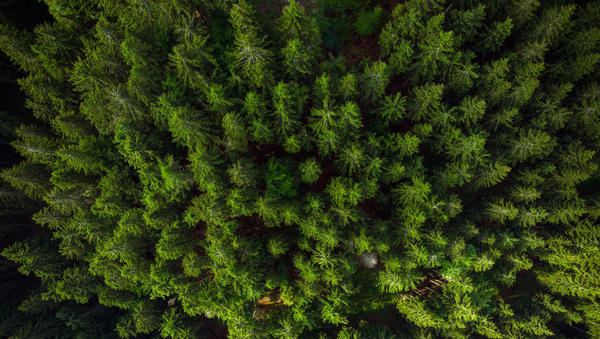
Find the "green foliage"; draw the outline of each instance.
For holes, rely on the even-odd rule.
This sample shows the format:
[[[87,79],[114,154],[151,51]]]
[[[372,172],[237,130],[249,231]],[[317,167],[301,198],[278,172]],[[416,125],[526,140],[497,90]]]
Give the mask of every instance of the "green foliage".
[[[381,118],[386,126],[392,123],[396,123],[404,116],[405,112],[406,98],[401,96],[399,92],[392,96],[386,96],[383,101],[382,105],[378,113]]]
[[[379,98],[383,96],[385,89],[389,83],[389,76],[390,78],[388,67],[386,63],[382,61],[377,61],[365,67],[363,74],[363,83],[364,87],[362,92],[365,97],[374,100]]]
[[[307,160],[300,164],[299,168],[301,173],[301,178],[303,182],[308,183],[313,183],[318,180],[320,176],[322,171],[320,167],[315,158],[308,158]]]
[[[266,183],[266,195],[275,198],[292,198],[298,195],[296,188],[295,179],[288,165],[283,161],[272,158],[267,164],[264,178]]]
[[[598,65],[600,61],[600,7],[596,1],[371,1],[203,1],[45,1],[49,14],[39,26],[20,24],[0,8],[0,17],[18,26],[0,24],[0,47],[24,79],[3,78],[5,86],[22,86],[27,112],[7,105],[0,130],[3,147],[0,193],[0,222],[3,286],[0,337],[69,337],[262,338],[421,338],[459,338],[600,337],[598,229],[599,206],[600,96]],[[22,294],[11,277],[25,274]],[[17,309],[39,312],[39,321],[26,315]]]
[[[383,9],[379,6],[377,6],[370,11],[361,12],[358,16],[354,25],[356,32],[361,35],[367,35],[371,34],[375,32],[380,22],[383,13]]]
[[[2,178],[14,187],[20,190],[30,197],[36,199],[40,199],[50,191],[51,185],[50,187],[49,175],[46,169],[42,166],[27,162],[23,162],[8,169],[6,169],[0,173]]]
[[[299,39],[293,39],[288,41],[287,45],[281,51],[283,56],[285,60],[286,71],[289,72],[292,76],[309,74],[312,66],[313,58]]]
[[[277,258],[284,254],[288,251],[288,247],[289,247],[285,240],[281,237],[276,237],[278,238],[273,238],[269,239],[268,244],[268,248],[270,253],[276,258]]]
[[[253,86],[262,86],[264,81],[270,81],[269,62],[271,58],[271,52],[265,48],[265,37],[261,36],[259,29],[255,22],[255,15],[253,7],[244,1],[232,6],[230,13],[230,21],[233,27],[235,44],[234,58],[234,63],[236,67],[250,82]]]

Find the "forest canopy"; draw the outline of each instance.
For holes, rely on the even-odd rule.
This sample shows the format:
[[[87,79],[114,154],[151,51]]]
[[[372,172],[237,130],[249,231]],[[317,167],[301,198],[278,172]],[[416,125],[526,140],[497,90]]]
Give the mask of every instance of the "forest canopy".
[[[0,112],[0,137],[3,153],[0,188],[1,282],[0,336],[15,338],[163,337],[168,338],[576,338],[600,338],[600,16],[600,1],[538,0],[284,0],[42,0],[43,16],[23,14],[29,25],[0,14],[0,49],[12,63],[2,82],[18,84],[24,96],[24,108]]]

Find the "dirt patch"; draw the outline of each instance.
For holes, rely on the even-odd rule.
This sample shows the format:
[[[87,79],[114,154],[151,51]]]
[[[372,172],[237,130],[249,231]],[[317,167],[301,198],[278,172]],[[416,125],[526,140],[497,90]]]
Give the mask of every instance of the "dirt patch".
[[[256,142],[250,142],[248,145],[248,153],[250,153],[255,164],[259,165],[264,164],[272,157],[285,157],[289,155],[280,145],[272,144],[263,145]]]
[[[266,307],[270,306],[279,305],[283,303],[283,301],[280,296],[281,295],[277,292],[273,292],[268,295],[260,299],[256,302],[256,307]]]
[[[372,199],[367,199],[363,201],[358,204],[359,209],[360,209],[367,214],[369,218],[374,219],[378,218],[382,218],[384,213],[382,213],[379,203],[376,198],[370,198]]]
[[[283,301],[278,291],[270,291],[268,295],[260,299],[255,303],[255,307],[253,315],[253,318],[260,321],[266,319],[266,314],[276,308],[276,307],[283,306]]]
[[[247,237],[253,235],[260,234],[265,228],[262,220],[258,214],[254,214],[251,216],[240,216],[235,219],[239,222],[239,226],[237,230],[238,235],[243,237]]]
[[[378,39],[375,34],[365,36],[357,35],[352,36],[349,40],[351,43],[343,49],[343,51],[346,61],[347,66],[350,68],[356,65],[363,60],[366,59],[373,61],[379,60],[380,50],[378,43]]]

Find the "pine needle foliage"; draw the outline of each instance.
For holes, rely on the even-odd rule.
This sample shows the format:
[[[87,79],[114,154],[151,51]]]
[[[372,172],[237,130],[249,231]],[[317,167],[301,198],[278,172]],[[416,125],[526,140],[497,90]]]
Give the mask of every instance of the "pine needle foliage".
[[[95,302],[121,310],[108,337],[230,338],[465,338],[600,337],[600,268],[600,157],[600,3],[596,1],[496,1],[484,3],[458,0],[358,1],[159,0],[153,1],[45,1],[52,19],[29,32],[7,24],[0,25],[0,49],[24,76],[18,81],[34,118],[20,125],[8,119],[2,137],[16,151],[11,164],[0,171],[3,223],[11,208],[27,209],[41,230],[5,246],[1,254],[23,274],[39,278],[39,290],[20,306],[27,310],[69,302],[91,312]],[[36,337],[46,322],[27,324],[14,331],[13,337]],[[71,328],[79,328],[74,314],[60,313]],[[226,335],[214,325],[218,319],[226,328]]]

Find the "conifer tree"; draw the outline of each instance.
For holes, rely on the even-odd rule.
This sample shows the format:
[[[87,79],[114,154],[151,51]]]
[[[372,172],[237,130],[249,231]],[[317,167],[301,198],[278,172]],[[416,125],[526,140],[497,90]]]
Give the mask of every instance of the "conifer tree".
[[[243,338],[566,337],[599,337],[598,177],[600,142],[600,90],[597,67],[600,57],[600,5],[595,1],[541,1],[501,0],[483,3],[468,1],[285,1],[279,4],[250,0],[188,1],[74,1],[44,1],[47,12],[31,23],[19,23],[20,15],[0,9],[0,49],[14,66],[0,86],[20,86],[26,99],[11,98],[15,88],[7,87],[1,115],[0,208],[3,300],[8,309],[0,317],[0,337],[102,337]]]

